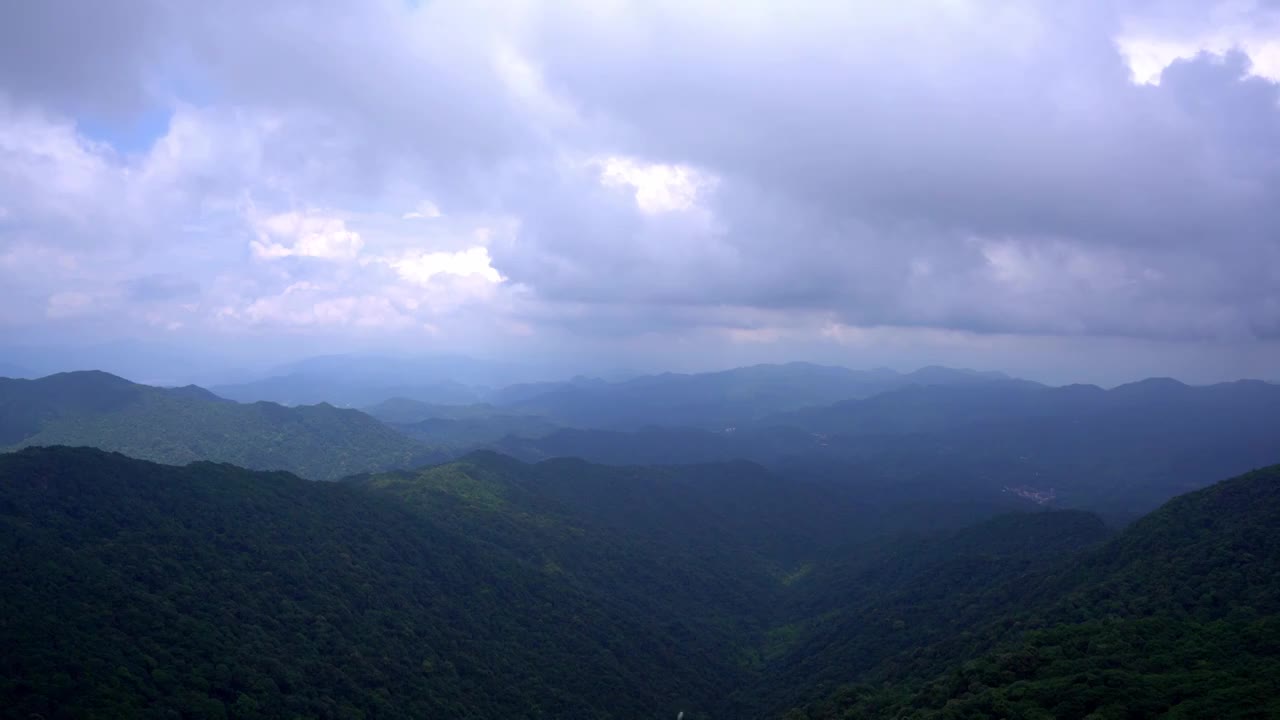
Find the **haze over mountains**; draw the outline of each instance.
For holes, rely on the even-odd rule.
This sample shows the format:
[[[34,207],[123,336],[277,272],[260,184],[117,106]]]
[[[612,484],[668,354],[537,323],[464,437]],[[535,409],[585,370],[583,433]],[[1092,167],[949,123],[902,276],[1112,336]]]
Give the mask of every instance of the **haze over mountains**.
[[[0,381],[0,580],[5,584],[1,698],[12,717],[203,715],[213,717],[564,717],[809,718],[1020,716],[1086,717],[1089,713],[1245,717],[1274,702],[1275,632],[1280,625],[1274,565],[1280,474],[1274,468],[1214,486],[1214,481],[1280,460],[1280,386],[1252,380],[1196,387],[1160,377],[1107,389],[1083,385],[1052,387],[995,373],[933,367],[907,373],[794,363],[610,381],[580,378],[484,388],[410,373],[384,385],[374,365],[324,358],[284,380],[270,378],[238,389],[371,401],[364,411],[321,403],[236,402],[195,386],[155,388],[95,370]],[[407,389],[463,388],[454,404],[403,396]]]
[[[286,469],[312,479],[335,479],[352,473],[411,467],[488,447],[529,461],[566,456],[619,465],[721,462],[746,459],[795,477],[897,499],[922,496],[941,502],[1002,502],[1005,495],[1059,507],[1089,508],[1118,518],[1149,510],[1169,497],[1280,459],[1280,386],[1254,381],[1191,387],[1170,379],[1153,379],[1106,389],[1083,385],[1051,387],[994,373],[932,367],[904,374],[885,369],[863,371],[801,363],[755,366],[713,373],[652,375],[611,382],[584,378],[492,388],[463,385],[451,379],[493,377],[489,364],[464,372],[458,358],[443,358],[414,374],[408,365],[379,358],[323,358],[305,364],[286,385],[315,398],[371,398],[364,412],[328,404],[285,406],[267,401],[233,402],[197,387],[165,389],[138,385],[102,372],[68,373],[32,381],[0,380],[0,446],[87,445],[163,462],[224,461],[255,469]],[[459,387],[454,404],[402,397],[405,388]],[[404,382],[378,387],[379,369],[390,366]],[[238,389],[283,387],[274,377]],[[455,376],[437,382],[442,367],[454,368]]]
[[[341,406],[359,407],[369,405],[394,397],[407,397],[416,400],[446,404],[461,404],[478,401],[486,388],[510,384],[532,377],[537,377],[537,373],[518,365],[484,361],[462,356],[424,356],[412,358],[381,356],[339,356],[314,357],[268,370],[269,376],[234,385],[215,385],[211,389],[221,396],[241,401],[268,401],[291,405],[325,402]]]
[[[395,357],[350,355],[318,357],[275,368],[266,377],[234,385],[214,385],[210,389],[221,396],[244,402],[264,400],[288,405],[326,402],[342,406],[369,406],[393,397],[446,406],[482,402],[531,411],[550,407],[562,420],[588,424],[619,420],[608,416],[607,406],[623,403],[642,422],[656,417],[668,422],[671,411],[693,412],[691,424],[704,424],[715,419],[699,417],[699,405],[715,406],[702,411],[741,420],[759,414],[861,397],[915,384],[952,384],[1006,378],[1002,373],[955,370],[934,366],[904,374],[885,368],[861,371],[799,362],[776,365],[759,365],[708,373],[640,375],[612,381],[582,375],[566,381],[515,363],[497,363],[458,356]],[[540,375],[549,377],[536,383],[519,380]]]
[[[17,378],[26,378],[32,375],[30,371],[15,365],[0,362],[0,377]]]
[[[0,720],[380,720],[434,718],[485,720],[1267,720],[1280,709],[1280,0],[908,0],[851,2],[743,0],[12,0],[0,3]]]

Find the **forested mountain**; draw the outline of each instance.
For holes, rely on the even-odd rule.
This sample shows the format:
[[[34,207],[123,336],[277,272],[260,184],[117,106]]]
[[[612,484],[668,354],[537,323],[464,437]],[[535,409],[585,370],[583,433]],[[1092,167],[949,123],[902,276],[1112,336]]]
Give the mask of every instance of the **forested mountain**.
[[[430,403],[403,397],[393,397],[376,404],[363,408],[362,411],[388,424],[410,424],[430,419],[465,420],[480,420],[493,417],[531,416],[485,403],[463,404],[464,405]]]
[[[852,504],[821,490],[798,487],[749,464],[672,468],[614,468],[567,460],[532,466],[492,453],[414,472],[359,476],[335,485],[205,463],[176,469],[82,448],[31,448],[0,457],[0,541],[6,549],[0,641],[6,648],[0,693],[6,716],[76,717],[91,714],[162,717],[175,710],[212,716],[547,717],[726,717],[728,698],[752,678],[754,651],[788,587],[786,578],[852,532]]]
[[[791,624],[781,630],[791,639],[784,652],[775,654],[756,686],[746,693],[752,705],[779,711],[797,697],[820,695],[852,677],[863,677],[901,661],[898,656],[937,644],[948,643],[960,652],[982,652],[981,641],[965,644],[972,631],[1038,598],[1035,580],[1061,567],[1065,559],[1104,540],[1112,534],[1096,515],[1075,510],[1003,515],[957,531],[921,538],[888,538],[869,547],[862,547],[815,571],[791,600]]]
[[[1280,467],[1272,466],[1174,499],[1103,546],[1032,578],[1023,578],[1000,592],[1018,592],[1020,600],[984,620],[985,626],[931,645],[918,647],[829,698],[789,717],[830,718],[1142,717],[1259,718],[1280,716],[1280,521]]]
[[[228,462],[255,469],[288,470],[312,479],[335,479],[356,472],[412,466],[441,459],[439,453],[387,427],[363,413],[323,405],[289,408],[271,403],[238,404],[194,386],[166,389],[136,384],[106,373],[87,371],[53,375],[37,380],[0,379],[0,450],[37,445],[83,445],[122,452],[135,457],[169,463],[209,460]]]
[[[559,457],[578,457],[594,462],[619,465],[640,464],[676,464],[725,461],[738,458],[769,463],[775,457],[769,451],[774,446],[753,444],[750,440],[766,440],[781,434],[772,432],[735,434],[690,428],[646,427],[635,431],[563,428],[555,430],[540,437],[505,437],[491,444],[491,448],[530,462]],[[803,447],[818,448],[810,433],[797,431],[781,436],[784,452]]]
[[[396,397],[363,409],[367,413],[406,435],[436,447],[447,448],[460,452],[497,443],[505,438],[540,438],[555,432],[560,426],[540,416],[510,412],[489,404],[455,405],[439,405],[406,398]]]
[[[788,563],[808,562],[827,549],[864,535],[856,522],[865,506],[852,496],[782,478],[753,463],[739,462],[640,467],[608,466],[567,458],[529,464],[494,452],[477,452],[452,463],[411,471],[399,471],[351,478],[347,481],[408,497],[439,488],[474,499],[474,507],[518,509],[523,517],[551,514],[572,518],[576,522],[658,545],[720,553],[754,552],[760,568],[789,573]]]
[[[528,465],[494,453],[476,453],[452,464],[317,483],[208,463],[172,468],[83,448],[30,448],[0,457],[1,608],[0,715],[8,717],[150,716],[265,717],[672,717],[683,710],[686,718],[1043,717],[1125,716],[1262,717],[1275,710],[1280,600],[1280,466],[1176,499],[1113,538],[1096,516],[1080,512],[1039,512],[1004,516],[933,536],[872,523],[883,514],[852,496],[787,480],[749,463],[647,468],[598,466],[572,459]]]
[[[87,449],[38,448],[0,457],[0,535],[4,607],[0,613],[0,708],[4,717],[368,717],[585,718],[665,716],[704,707],[742,682],[730,630],[709,625],[705,613],[687,619],[669,611],[688,602],[678,581],[696,577],[666,556],[632,544],[613,567],[592,565],[593,558],[615,558],[613,545],[596,546],[594,533],[544,514],[541,522],[499,509],[492,515],[467,512],[478,499],[463,488],[436,484],[371,492],[356,483],[313,483],[285,474],[253,473],[225,465],[161,466]],[[591,556],[582,575],[572,553],[579,548]],[[524,545],[543,538],[561,538],[560,545]],[[734,576],[726,569],[700,583]]]
[[[560,427],[541,417],[526,415],[492,415],[485,417],[461,419],[430,418],[411,423],[388,423],[389,426],[409,437],[438,448],[461,452],[496,443],[505,439],[532,438],[544,437],[556,431]]]

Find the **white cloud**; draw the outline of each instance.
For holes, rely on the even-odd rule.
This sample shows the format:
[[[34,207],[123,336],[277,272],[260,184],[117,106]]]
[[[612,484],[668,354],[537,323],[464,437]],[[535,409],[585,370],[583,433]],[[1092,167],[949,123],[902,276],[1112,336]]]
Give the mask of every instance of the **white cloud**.
[[[490,283],[500,283],[504,279],[492,265],[488,249],[478,246],[456,252],[428,252],[410,253],[401,258],[388,263],[398,274],[401,278],[418,285],[427,286],[438,276],[444,275],[461,276],[476,276]]]
[[[18,108],[8,104],[0,92],[0,188],[11,216],[18,221],[79,222],[106,202],[119,206],[122,199],[120,189],[129,181],[125,168],[113,163],[111,148],[80,136],[71,122],[35,110]]]
[[[1177,60],[1189,60],[1204,52],[1221,56],[1233,51],[1242,51],[1250,57],[1249,75],[1280,82],[1280,12],[1273,4],[1251,0],[1233,0],[1229,2],[1198,2],[1191,7],[1153,5],[1125,18],[1122,29],[1115,39],[1115,43],[1127,62],[1135,83],[1157,85],[1164,70]]]
[[[310,283],[295,283],[278,294],[258,298],[242,309],[225,308],[222,313],[225,317],[258,325],[301,328],[312,327],[349,327],[371,329],[400,329],[414,325],[413,318],[388,297],[376,295],[335,295],[321,287]]]
[[[1241,35],[1213,35],[1194,39],[1165,39],[1156,37],[1132,36],[1117,38],[1117,45],[1128,63],[1133,81],[1140,84],[1159,85],[1163,71],[1178,60],[1191,60],[1203,53],[1220,56],[1237,49],[1249,55],[1252,64],[1247,74],[1280,82],[1280,38],[1251,38]]]
[[[312,210],[304,213],[294,212],[282,213],[255,220],[254,225],[258,238],[250,243],[256,257],[266,260],[272,260],[291,256],[333,260],[347,260],[356,258],[364,246],[364,241],[358,232],[348,229],[344,219]]]
[[[693,209],[696,204],[700,194],[715,187],[717,180],[713,177],[686,165],[674,164],[647,163],[631,158],[613,156],[594,161],[599,165],[601,183],[608,187],[626,187],[633,190],[637,206],[646,213],[659,213]]]

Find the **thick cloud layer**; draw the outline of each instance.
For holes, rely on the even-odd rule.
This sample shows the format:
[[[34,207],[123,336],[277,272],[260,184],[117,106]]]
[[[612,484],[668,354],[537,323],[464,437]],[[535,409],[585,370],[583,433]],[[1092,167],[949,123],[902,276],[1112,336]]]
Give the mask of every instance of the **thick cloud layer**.
[[[1082,377],[1121,371],[1116,356],[1137,352],[1154,372],[1249,374],[1280,357],[1280,133],[1276,10],[1269,4],[949,2],[884,3],[484,2],[268,2],[219,3],[7,3],[0,11],[0,316],[8,336],[31,343],[137,338],[250,349],[271,335],[334,350],[369,347],[590,354],[680,364],[808,356],[832,361],[962,361],[1058,374],[1061,349],[1100,358]]]

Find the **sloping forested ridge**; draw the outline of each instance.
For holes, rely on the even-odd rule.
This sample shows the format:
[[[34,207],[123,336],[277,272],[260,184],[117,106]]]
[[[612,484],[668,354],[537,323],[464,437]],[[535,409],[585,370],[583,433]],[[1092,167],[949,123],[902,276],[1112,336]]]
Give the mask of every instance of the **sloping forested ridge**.
[[[660,468],[616,468],[566,460],[529,465],[490,452],[418,471],[358,476],[334,485],[208,463],[172,468],[82,448],[32,448],[0,457],[0,580],[4,589],[0,618],[0,717],[671,717],[684,710],[687,718],[1267,717],[1276,712],[1277,594],[1278,468],[1261,471],[1178,499],[1101,546],[1108,532],[1087,512],[1056,512],[1004,516],[937,537],[868,536],[862,526],[872,514],[845,498],[783,480],[750,463]]]
[[[586,587],[545,560],[536,563],[494,545],[487,536],[470,533],[463,520],[444,525],[383,495],[346,484],[313,483],[285,474],[258,473],[206,462],[172,468],[82,448],[33,448],[0,457],[0,542],[4,547],[2,573],[0,713],[7,717],[462,717],[633,718],[706,706],[742,682],[718,633],[703,633],[651,608],[628,606],[630,595]],[[632,567],[661,567],[657,560],[639,559]]]
[[[1011,607],[972,635],[993,649],[976,657],[956,653],[956,641],[918,648],[860,684],[849,685],[822,702],[792,711],[788,718],[909,718],[913,720],[965,718],[1280,718],[1280,500],[1280,466],[1272,466],[1174,499],[1097,550],[1087,553],[1040,579],[1032,602]]]
[[[878,552],[853,554],[820,571],[808,591],[793,601],[803,604],[791,611],[795,643],[772,661],[750,692],[751,704],[780,713],[800,698],[818,698],[855,678],[877,677],[922,660],[945,662],[947,658],[970,657],[986,650],[991,641],[976,632],[995,619],[1035,601],[1038,581],[1061,566],[1062,560],[1103,541],[1111,533],[1096,516],[1079,510],[999,516],[956,532],[925,538],[887,541]]]
[[[325,405],[286,407],[266,402],[243,404],[227,401],[195,386],[169,389],[137,384],[100,371],[55,374],[38,380],[0,379],[0,450],[30,446],[77,445],[100,448],[158,462],[181,464],[201,460],[228,462],[254,469],[290,471],[311,479],[334,480],[350,474],[441,461],[441,455],[357,411]]]

